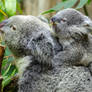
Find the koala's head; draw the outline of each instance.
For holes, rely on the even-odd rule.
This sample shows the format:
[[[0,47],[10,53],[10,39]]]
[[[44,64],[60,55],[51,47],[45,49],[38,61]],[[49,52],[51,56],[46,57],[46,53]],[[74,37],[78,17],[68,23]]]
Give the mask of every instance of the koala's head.
[[[5,35],[4,38],[5,42],[12,51],[13,52],[17,54],[17,52],[20,52],[21,54],[21,50],[22,52],[24,48],[25,49],[28,42],[34,35],[35,37],[35,35],[39,30],[43,28],[40,24],[42,23],[39,19],[33,16],[29,16],[17,15],[18,16],[9,17],[11,18],[7,19],[0,23],[0,32]],[[43,25],[44,27],[44,22]]]
[[[74,9],[70,8],[62,10],[57,13],[56,12],[56,16],[55,14],[51,19],[51,20],[53,23],[53,27],[56,34],[62,34],[59,32],[64,31],[69,27],[74,25],[83,26],[88,25],[86,26],[90,25],[89,26],[91,25],[92,27],[92,23],[90,19],[89,18],[78,11]]]

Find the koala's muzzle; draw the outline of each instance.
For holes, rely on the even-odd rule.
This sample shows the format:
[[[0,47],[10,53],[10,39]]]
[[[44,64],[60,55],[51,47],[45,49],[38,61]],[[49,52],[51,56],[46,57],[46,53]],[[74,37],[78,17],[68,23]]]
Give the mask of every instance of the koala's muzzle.
[[[52,17],[51,20],[51,22],[55,23],[57,20],[55,17]]]
[[[59,23],[60,23],[61,20],[54,16],[51,18],[51,22],[53,26],[55,26]]]

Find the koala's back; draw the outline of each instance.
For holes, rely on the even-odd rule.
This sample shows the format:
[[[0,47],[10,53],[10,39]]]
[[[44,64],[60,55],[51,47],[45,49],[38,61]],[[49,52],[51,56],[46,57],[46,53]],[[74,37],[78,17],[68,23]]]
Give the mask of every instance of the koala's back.
[[[24,73],[23,74],[23,75],[19,82],[19,91],[17,92],[75,92],[73,91],[80,92],[91,92],[92,88],[91,86],[92,80],[90,73],[83,67],[73,67],[61,66],[63,67],[59,66],[55,66],[52,70],[48,70],[48,72],[40,72],[41,68],[39,64],[34,64],[34,65],[27,67]],[[88,79],[91,81],[86,80]],[[80,83],[80,87],[79,85]]]

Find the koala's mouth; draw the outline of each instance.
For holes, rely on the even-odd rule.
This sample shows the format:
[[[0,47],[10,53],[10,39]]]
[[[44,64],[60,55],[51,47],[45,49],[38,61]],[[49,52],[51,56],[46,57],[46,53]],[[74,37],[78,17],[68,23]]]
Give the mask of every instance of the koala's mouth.
[[[0,23],[0,29],[6,24],[4,23]]]
[[[3,30],[2,29],[5,24],[6,23],[0,23],[0,33],[3,33]]]
[[[60,30],[58,29],[58,25],[57,24],[53,24],[52,27],[55,33],[57,34]]]
[[[1,27],[0,25],[0,33],[3,34],[4,34],[4,31],[2,27],[4,26]]]

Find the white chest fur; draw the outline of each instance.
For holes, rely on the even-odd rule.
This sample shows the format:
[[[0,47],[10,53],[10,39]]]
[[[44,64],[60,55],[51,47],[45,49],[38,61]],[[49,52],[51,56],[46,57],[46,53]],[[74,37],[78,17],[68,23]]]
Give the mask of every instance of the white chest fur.
[[[18,69],[19,77],[21,77],[26,68],[30,63],[31,62],[30,57],[31,56],[27,56],[25,57],[24,57],[17,59],[17,64],[16,65]]]

